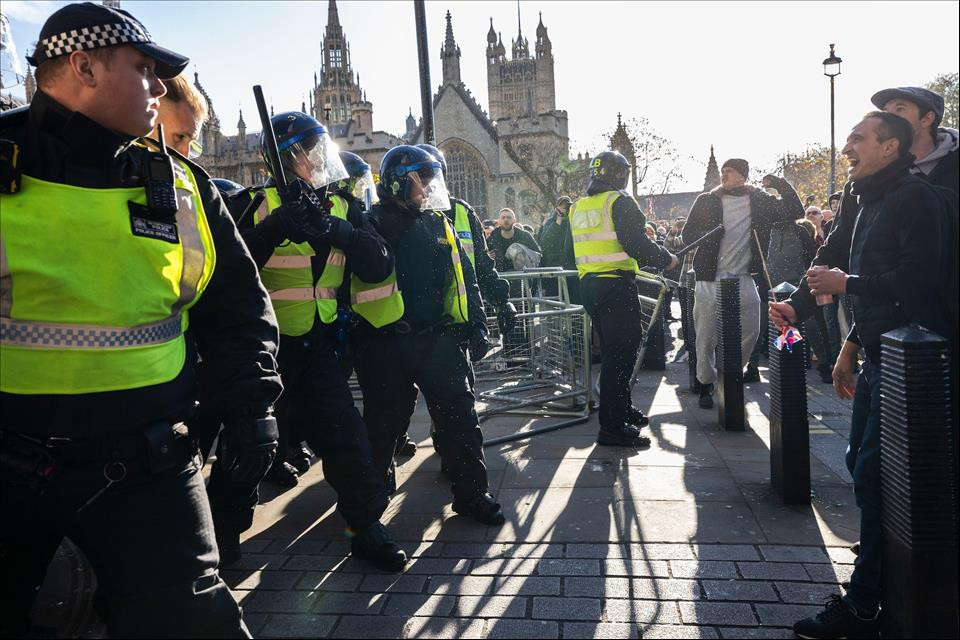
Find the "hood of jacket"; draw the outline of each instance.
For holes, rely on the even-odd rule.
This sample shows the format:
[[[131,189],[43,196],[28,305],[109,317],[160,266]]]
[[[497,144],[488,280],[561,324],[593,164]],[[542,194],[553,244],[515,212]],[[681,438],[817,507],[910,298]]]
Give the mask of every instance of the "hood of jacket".
[[[960,146],[960,136],[957,129],[947,128],[942,127],[938,129],[938,133],[934,150],[924,158],[916,161],[915,164],[923,173],[929,175],[937,165],[938,161],[953,152],[956,152]]]

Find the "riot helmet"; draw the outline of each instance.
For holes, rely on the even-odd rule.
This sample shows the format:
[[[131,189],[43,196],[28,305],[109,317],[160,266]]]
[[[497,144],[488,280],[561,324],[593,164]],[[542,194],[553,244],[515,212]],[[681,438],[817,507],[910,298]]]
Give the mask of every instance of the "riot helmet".
[[[378,192],[382,200],[391,199],[396,201],[403,207],[412,210],[425,211],[430,210],[445,211],[451,208],[441,164],[433,155],[422,149],[407,145],[400,145],[389,150],[382,160]]]
[[[447,175],[447,166],[443,152],[437,147],[433,145],[424,143],[416,145],[418,148],[423,150],[432,155],[437,159],[441,166],[441,170],[445,179]]]
[[[629,161],[620,153],[615,151],[605,151],[598,154],[590,163],[591,171],[590,187],[597,181],[614,190],[621,190],[626,188],[631,168]]]
[[[337,181],[347,178],[347,172],[338,154],[338,147],[333,141],[324,125],[314,118],[302,112],[286,112],[275,115],[271,119],[283,168],[289,180],[298,177],[308,183],[315,190]],[[267,166],[270,167],[269,155],[266,150],[266,139],[261,131],[261,153]]]
[[[234,196],[246,188],[242,185],[229,179],[221,178],[211,178],[210,181],[217,189],[222,198],[229,198]]]
[[[349,195],[365,203],[368,208],[379,201],[376,191],[376,186],[370,165],[357,154],[346,151],[340,151],[339,156],[349,177],[337,181],[337,191],[345,195]]]

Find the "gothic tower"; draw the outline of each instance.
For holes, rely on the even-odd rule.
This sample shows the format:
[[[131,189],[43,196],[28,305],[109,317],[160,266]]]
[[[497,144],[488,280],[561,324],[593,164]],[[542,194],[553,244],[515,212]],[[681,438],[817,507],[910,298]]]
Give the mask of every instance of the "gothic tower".
[[[704,192],[708,192],[721,184],[721,179],[712,144],[710,150],[710,155],[707,168],[704,185]]]
[[[441,50],[442,72],[442,85],[452,84],[457,85],[461,83],[460,66],[461,51],[454,38],[452,27],[452,21],[449,9],[446,14],[446,31],[444,44]]]
[[[322,66],[319,80],[314,89],[314,117],[327,124],[338,124],[345,123],[351,119],[351,104],[361,101],[362,95],[358,78],[351,69],[349,47],[340,24],[335,0],[329,0],[328,13],[328,20],[323,41]]]
[[[26,74],[24,81],[24,87],[26,102],[31,102],[33,97],[36,93],[37,87],[35,78],[32,73],[32,65],[28,64]]]
[[[488,90],[490,118],[494,121],[505,118],[528,117],[555,111],[554,60],[552,54],[552,44],[541,19],[536,30],[535,57],[531,57],[529,40],[523,36],[518,5],[518,35],[512,42],[512,58],[507,61],[502,39],[491,24],[487,37]]]

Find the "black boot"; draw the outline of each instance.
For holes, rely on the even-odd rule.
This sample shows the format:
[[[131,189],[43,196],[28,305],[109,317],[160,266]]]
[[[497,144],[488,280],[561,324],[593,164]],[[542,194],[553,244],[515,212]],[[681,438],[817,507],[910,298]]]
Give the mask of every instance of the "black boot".
[[[397,572],[403,569],[407,561],[406,553],[394,542],[386,528],[380,522],[374,522],[362,532],[358,532],[351,541],[352,556],[364,559],[382,571]]]
[[[639,409],[633,406],[631,406],[628,412],[626,422],[630,425],[638,427],[643,427],[649,425],[649,418]]]
[[[410,439],[408,435],[404,434],[402,438],[398,439],[397,445],[394,453],[399,456],[409,457],[415,455],[417,450],[417,444]]]
[[[650,439],[640,434],[639,428],[629,425],[620,425],[611,427],[601,426],[597,438],[597,444],[603,446],[618,446],[638,448],[647,448],[650,444]]]
[[[241,557],[241,552],[239,535],[231,534],[223,534],[218,531],[216,536],[220,559],[220,568],[226,567],[239,561]]]
[[[802,620],[794,624],[793,629],[796,636],[800,638],[815,639],[840,638],[879,638],[878,613],[866,614],[859,612],[840,595],[831,595],[823,611],[811,617]]]
[[[501,507],[489,493],[483,493],[466,500],[455,500],[452,506],[454,512],[460,515],[469,516],[482,523],[487,525],[498,526],[504,524],[505,518]]]
[[[286,461],[279,464],[275,463],[266,474],[264,479],[286,488],[292,488],[297,486],[299,482],[299,477],[296,468]]]
[[[301,442],[292,453],[288,461],[296,470],[299,475],[303,475],[310,469],[313,455],[305,443]]]
[[[759,371],[758,366],[753,364],[749,364],[743,374],[743,382],[746,383],[760,382],[761,379]]]
[[[713,405],[712,392],[713,394],[714,384],[703,384],[701,383],[699,399],[699,407],[703,409],[712,409]]]

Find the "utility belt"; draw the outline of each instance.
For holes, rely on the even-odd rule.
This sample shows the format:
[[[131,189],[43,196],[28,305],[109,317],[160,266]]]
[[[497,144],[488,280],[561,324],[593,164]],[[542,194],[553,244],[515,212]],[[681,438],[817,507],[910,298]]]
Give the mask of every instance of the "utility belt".
[[[468,339],[467,331],[468,323],[455,323],[450,315],[446,315],[437,321],[427,326],[415,327],[403,320],[398,321],[377,329],[366,323],[363,330],[374,336],[397,336],[418,337],[444,335],[450,335],[459,340],[464,340]]]
[[[112,484],[130,475],[151,475],[167,471],[189,460],[197,450],[196,442],[191,438],[185,424],[157,421],[127,432],[108,434],[92,438],[38,437],[9,430],[0,431],[0,473],[6,482],[23,486],[39,494],[44,492],[64,468],[93,467],[103,465],[104,475]]]

